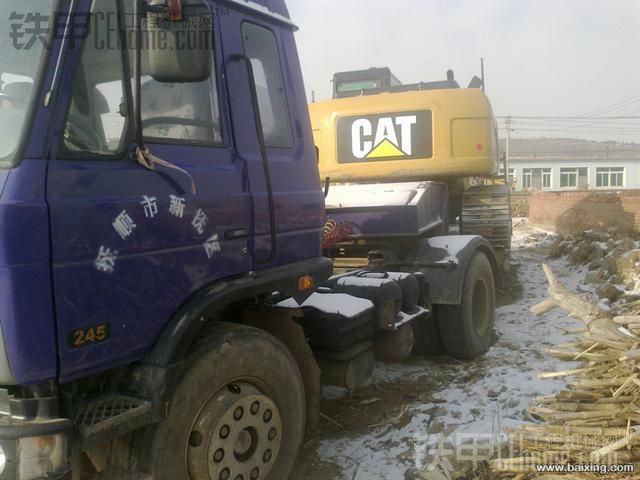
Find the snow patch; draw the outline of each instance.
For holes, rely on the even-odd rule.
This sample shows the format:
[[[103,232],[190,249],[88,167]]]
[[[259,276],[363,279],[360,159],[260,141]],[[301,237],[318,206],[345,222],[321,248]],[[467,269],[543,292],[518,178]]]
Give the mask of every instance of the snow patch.
[[[402,206],[409,205],[420,192],[422,192],[421,183],[396,183],[398,184],[344,185],[332,186],[326,199],[326,208],[374,207],[375,206]]]
[[[293,309],[304,307],[314,308],[325,313],[341,315],[348,318],[354,318],[374,308],[373,303],[369,300],[358,298],[345,294],[327,294],[315,293],[300,306],[292,297],[277,304],[277,307]]]

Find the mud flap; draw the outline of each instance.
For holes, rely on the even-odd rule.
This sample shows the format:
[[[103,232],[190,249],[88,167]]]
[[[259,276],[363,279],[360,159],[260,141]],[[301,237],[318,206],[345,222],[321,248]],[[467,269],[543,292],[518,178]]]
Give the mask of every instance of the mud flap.
[[[395,252],[384,252],[387,260],[384,268],[393,269],[401,269],[405,271],[420,272],[424,275],[429,285],[430,298],[431,304],[452,305],[459,305],[462,301],[465,275],[476,252],[481,251],[487,255],[491,264],[497,284],[500,284],[501,272],[497,262],[496,255],[490,243],[482,237],[478,236],[452,235],[422,239],[405,253],[401,255]]]

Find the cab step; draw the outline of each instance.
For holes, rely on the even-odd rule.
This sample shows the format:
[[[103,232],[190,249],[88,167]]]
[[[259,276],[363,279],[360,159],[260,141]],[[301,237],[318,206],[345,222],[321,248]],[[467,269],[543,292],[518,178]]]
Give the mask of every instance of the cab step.
[[[73,422],[79,434],[83,449],[87,449],[94,445],[108,441],[153,423],[152,406],[150,401],[133,397],[115,394],[110,394],[95,399],[79,406],[73,418]]]

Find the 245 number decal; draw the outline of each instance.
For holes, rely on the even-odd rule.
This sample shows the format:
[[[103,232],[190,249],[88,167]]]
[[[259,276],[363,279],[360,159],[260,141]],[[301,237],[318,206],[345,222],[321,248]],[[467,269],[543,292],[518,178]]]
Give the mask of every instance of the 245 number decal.
[[[70,333],[68,337],[68,345],[70,349],[75,349],[90,346],[108,341],[111,337],[111,324],[101,324],[98,325],[75,330]]]

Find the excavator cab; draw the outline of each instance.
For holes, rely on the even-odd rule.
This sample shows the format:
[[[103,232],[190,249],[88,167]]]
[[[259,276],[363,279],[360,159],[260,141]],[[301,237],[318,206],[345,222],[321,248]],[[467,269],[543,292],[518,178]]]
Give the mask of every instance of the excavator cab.
[[[393,87],[402,85],[399,79],[393,74],[389,68],[384,67],[382,68],[372,68],[364,70],[335,73],[333,81],[334,91],[333,98],[343,98],[360,95],[363,92]]]
[[[405,85],[391,71],[388,67],[364,69],[363,70],[335,73],[333,80],[334,89],[333,98],[345,98],[364,95],[372,95],[386,92],[391,93],[404,92],[414,90],[459,89],[460,85],[455,79],[453,70],[448,70],[446,80],[429,82],[420,82],[416,84]],[[475,76],[468,87],[471,88],[480,88],[483,84],[482,80]]]

